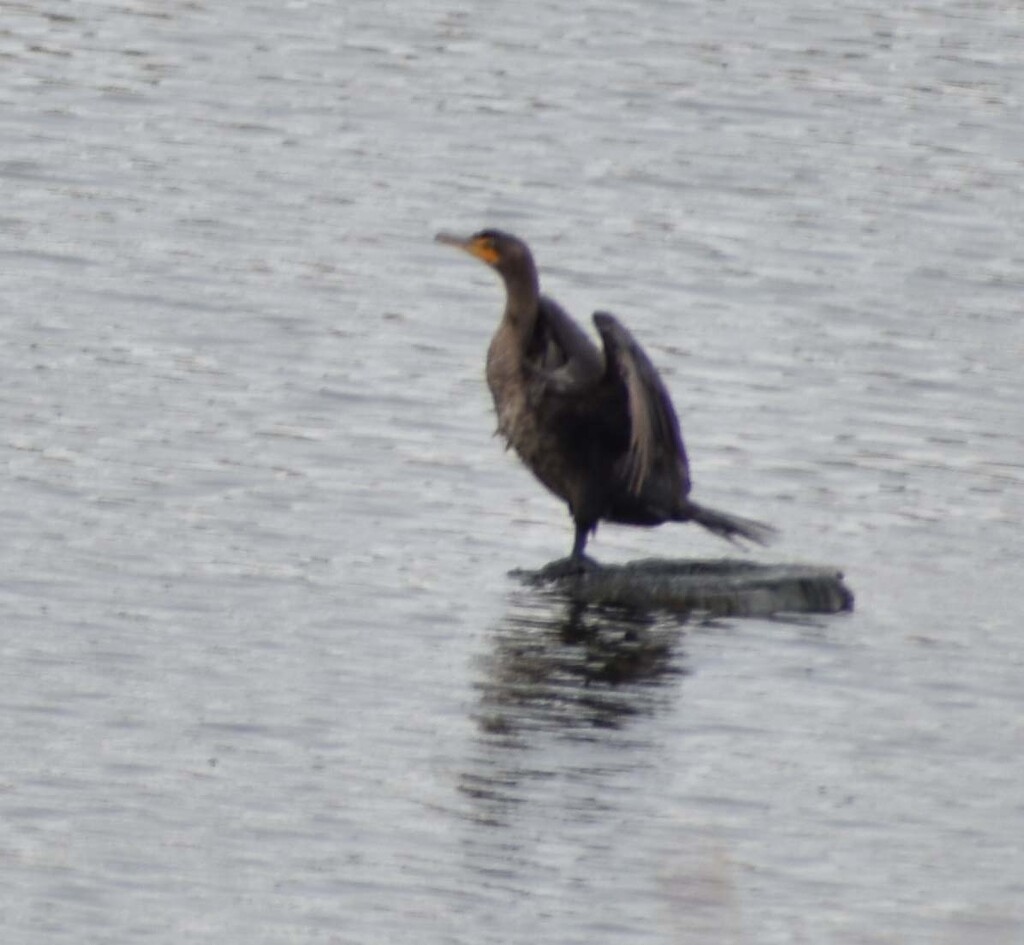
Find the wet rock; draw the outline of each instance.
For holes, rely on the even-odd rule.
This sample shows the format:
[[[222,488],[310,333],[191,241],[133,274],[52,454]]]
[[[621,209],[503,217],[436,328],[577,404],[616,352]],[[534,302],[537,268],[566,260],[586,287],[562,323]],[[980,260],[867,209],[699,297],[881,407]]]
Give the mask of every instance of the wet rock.
[[[646,559],[619,565],[602,565],[588,559],[585,567],[568,567],[566,561],[557,561],[537,571],[517,571],[512,573],[528,584],[555,589],[582,603],[618,606],[644,610],[656,609],[682,613],[698,612],[721,616],[767,616],[780,613],[835,613],[853,610],[854,594],[844,583],[842,573],[833,567],[796,564],[766,565],[751,561],[725,559],[705,560]]]

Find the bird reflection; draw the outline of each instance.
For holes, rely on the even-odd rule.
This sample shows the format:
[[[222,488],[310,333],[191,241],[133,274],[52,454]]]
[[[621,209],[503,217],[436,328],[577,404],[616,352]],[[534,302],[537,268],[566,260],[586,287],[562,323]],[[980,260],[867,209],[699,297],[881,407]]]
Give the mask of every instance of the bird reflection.
[[[521,734],[533,729],[562,729],[583,738],[588,730],[622,727],[629,718],[654,711],[659,701],[654,685],[666,678],[684,673],[677,646],[680,631],[677,623],[666,625],[645,614],[594,608],[580,602],[535,592],[532,597],[524,594],[494,634],[493,650],[483,659],[484,673],[479,685],[481,695],[478,722],[484,731],[496,734]]]
[[[509,612],[493,633],[490,651],[480,659],[479,702],[475,717],[479,733],[473,758],[460,778],[460,791],[474,800],[475,818],[491,822],[505,821],[510,810],[531,795],[538,784],[556,776],[564,756],[556,750],[552,768],[533,751],[546,739],[570,743],[602,742],[613,750],[598,754],[616,765],[638,765],[655,737],[637,721],[654,716],[670,704],[677,688],[663,684],[686,675],[681,648],[682,630],[680,620],[588,605],[554,592],[530,588],[516,592]],[[576,770],[577,781],[603,781],[607,772]],[[589,804],[600,806],[599,791]]]

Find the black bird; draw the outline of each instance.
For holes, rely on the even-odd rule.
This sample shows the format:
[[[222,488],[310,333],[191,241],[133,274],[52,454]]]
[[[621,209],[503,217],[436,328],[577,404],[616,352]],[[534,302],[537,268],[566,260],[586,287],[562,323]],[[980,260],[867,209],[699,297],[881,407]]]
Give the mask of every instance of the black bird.
[[[584,555],[586,541],[601,520],[640,526],[692,521],[731,541],[738,537],[765,545],[775,532],[770,526],[701,506],[688,498],[691,486],[687,458],[675,410],[659,374],[630,332],[611,314],[598,312],[592,317],[604,345],[603,355],[558,303],[540,293],[538,274],[531,252],[523,241],[500,230],[486,229],[466,238],[440,233],[436,241],[461,248],[491,266],[503,279],[507,296],[503,318],[491,342],[487,355],[486,376],[498,416],[498,430],[527,466],[548,489],[567,503],[576,528],[571,559],[581,566],[588,562]]]

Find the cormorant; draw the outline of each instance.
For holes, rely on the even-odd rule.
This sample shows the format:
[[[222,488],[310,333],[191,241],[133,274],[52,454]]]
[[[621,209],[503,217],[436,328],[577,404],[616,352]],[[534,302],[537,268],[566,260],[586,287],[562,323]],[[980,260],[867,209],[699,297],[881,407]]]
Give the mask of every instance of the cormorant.
[[[775,532],[772,527],[702,506],[687,498],[691,487],[687,458],[675,409],[657,370],[629,331],[611,313],[595,312],[593,319],[604,346],[603,355],[558,303],[540,293],[538,274],[531,252],[524,241],[497,229],[485,229],[467,238],[439,233],[436,241],[463,249],[495,269],[504,282],[507,298],[503,317],[487,353],[486,376],[496,409],[499,432],[544,486],[567,503],[576,528],[570,560],[583,566],[586,541],[601,520],[640,526],[692,521],[729,540],[739,537],[765,545]]]

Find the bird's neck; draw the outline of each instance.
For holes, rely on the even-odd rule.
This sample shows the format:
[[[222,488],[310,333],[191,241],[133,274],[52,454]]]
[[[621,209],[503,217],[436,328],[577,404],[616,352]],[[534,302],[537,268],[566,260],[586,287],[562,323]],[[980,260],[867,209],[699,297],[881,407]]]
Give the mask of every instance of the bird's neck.
[[[540,297],[538,276],[535,269],[532,265],[524,271],[516,274],[514,278],[505,278],[506,298],[504,320],[515,332],[520,339],[524,340],[531,337],[537,320]]]

